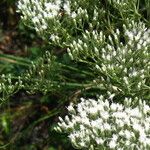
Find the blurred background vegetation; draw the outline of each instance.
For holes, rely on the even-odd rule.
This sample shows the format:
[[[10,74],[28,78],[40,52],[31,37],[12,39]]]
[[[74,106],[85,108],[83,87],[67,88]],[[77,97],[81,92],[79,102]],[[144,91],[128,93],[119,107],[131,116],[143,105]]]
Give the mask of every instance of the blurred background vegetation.
[[[52,130],[54,126],[57,123],[59,115],[63,116],[66,112],[65,107],[68,103],[66,100],[66,93],[71,96],[72,93],[75,93],[79,91],[76,91],[68,93],[67,88],[65,93],[59,94],[55,92],[44,95],[40,92],[32,95],[24,91],[20,91],[13,95],[5,104],[1,105],[0,112],[0,149],[13,150],[73,150],[73,148],[67,140],[66,135],[59,134]],[[31,64],[31,62],[42,56],[49,47],[47,45],[34,31],[26,27],[20,20],[20,16],[16,12],[16,8],[17,0],[1,0],[0,3],[0,75],[10,73],[17,76],[22,72],[23,73]],[[142,14],[146,20],[150,20],[150,4],[149,0],[141,0],[139,6]],[[106,3],[107,3],[107,0],[102,0]],[[58,55],[59,55],[58,49],[57,51]]]

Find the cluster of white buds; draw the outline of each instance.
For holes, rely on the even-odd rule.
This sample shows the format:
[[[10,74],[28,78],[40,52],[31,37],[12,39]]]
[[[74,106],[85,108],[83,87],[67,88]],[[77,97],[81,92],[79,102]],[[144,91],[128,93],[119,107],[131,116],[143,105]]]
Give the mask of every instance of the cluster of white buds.
[[[0,76],[0,82],[1,80],[0,87],[0,95],[1,93],[0,101],[2,101],[8,98],[12,94],[16,92],[20,89],[24,87],[24,86],[23,84],[20,75],[17,80],[17,81],[14,82],[12,78],[11,74],[8,74],[7,76],[3,74]]]
[[[118,29],[114,34],[113,32],[113,38],[109,37],[108,41],[112,44],[107,44],[105,48],[103,49],[102,50],[102,59],[103,59],[102,63],[99,67],[99,69],[102,72],[111,76],[111,78],[115,78],[119,85],[120,83],[124,86],[120,89],[124,89],[129,92],[133,91],[136,93],[143,90],[145,85],[147,85],[147,81],[146,80],[148,76],[150,69],[150,49],[149,51],[150,45],[150,39],[149,41],[150,35],[150,30],[146,28],[144,24],[142,23],[136,24],[138,23],[132,22],[129,26],[129,27],[124,26],[125,30],[125,43],[120,42],[121,33]],[[113,43],[113,39],[114,37],[114,41]]]
[[[104,74],[107,78],[100,77],[104,87],[107,85],[114,91],[118,90],[119,92],[126,93],[138,93],[138,91],[142,91],[149,90],[147,79],[149,77],[150,67],[150,29],[146,28],[144,24],[140,22],[141,23],[130,22],[128,26],[124,25],[124,36],[118,29],[106,38],[103,32],[99,32],[95,31],[92,32],[86,31],[83,35],[81,39],[74,41],[70,44],[70,48],[68,48],[68,52],[71,58],[72,59],[83,62],[89,62],[90,64],[89,57],[92,61],[94,66],[97,73]],[[116,85],[118,88],[113,89]],[[106,90],[109,90],[108,86]],[[122,41],[119,39],[123,39]]]
[[[100,32],[96,32],[98,31],[94,30],[91,32],[86,30],[82,35],[82,38],[80,39],[75,40],[72,42],[67,50],[68,50],[68,53],[71,58],[78,61],[89,58],[90,57],[92,57],[92,59],[100,59],[100,51],[99,49],[103,47],[105,44],[106,37],[105,36],[102,31]]]
[[[18,11],[22,13],[22,18],[24,21],[26,20],[33,24],[33,25],[35,29],[38,33],[42,33],[43,31],[48,30],[49,26],[49,24],[53,23],[54,19],[55,19],[60,16],[61,10],[62,1],[60,0],[54,0],[50,2],[49,0],[44,0],[46,1],[40,0],[20,0],[18,3]],[[66,11],[64,11],[68,14],[70,14],[70,6],[69,2],[67,2],[63,5]]]
[[[63,45],[64,44],[68,45],[67,40],[70,41],[71,37],[75,35],[77,35],[78,31],[84,32],[84,26],[95,29],[100,29],[102,25],[105,21],[106,11],[103,3],[99,1],[83,0],[74,1],[70,0],[19,0],[18,3],[18,11],[22,14],[22,18],[25,23],[26,20],[26,25],[27,25],[34,28],[39,35],[43,38],[49,41],[49,36],[50,38],[51,34],[55,34],[59,33],[58,38],[63,39]],[[136,6],[137,2],[136,1],[138,0],[133,0],[131,3],[131,0],[123,1],[125,0],[119,0],[113,1],[109,0],[108,3],[113,6],[111,7],[113,8],[119,12],[124,12],[121,14],[123,18],[121,19],[133,18],[133,8],[135,8],[135,13],[137,16]],[[59,45],[62,45],[62,43],[59,43]],[[54,44],[56,44],[55,41],[54,39]],[[59,42],[62,40],[58,40]]]
[[[150,118],[149,114],[150,108],[146,103],[139,100],[139,106],[131,108],[131,98],[125,98],[125,104],[123,105],[118,103],[110,102],[109,99],[105,99],[102,95],[97,99],[99,100],[81,98],[81,102],[74,106],[72,103],[67,107],[69,115],[70,116],[66,115],[64,121],[60,116],[58,126],[54,129],[61,132],[66,132],[71,142],[75,148],[80,149],[89,149],[93,150],[102,149],[113,149],[122,150],[124,149],[129,150],[134,149],[138,149],[142,150],[150,148]]]
[[[60,41],[60,40],[59,36],[55,34],[51,34],[50,39],[51,41],[57,45],[59,45]]]
[[[67,35],[71,36],[69,37],[74,36],[75,33],[80,30],[80,31],[84,30],[83,28],[84,24],[90,24],[89,26],[95,27],[100,25],[99,19],[100,21],[101,16],[104,16],[105,11],[96,6],[99,5],[99,2],[94,1],[93,0],[92,5],[90,0],[86,1],[81,0],[77,1],[67,0],[51,0],[53,1],[45,0],[19,0],[18,3],[18,11],[22,14],[21,16],[24,22],[30,27],[34,28],[39,35],[43,38],[49,41],[49,37],[52,38],[51,42],[57,43],[61,41],[61,37],[64,41],[65,44],[65,38],[69,40]],[[57,42],[53,38],[57,33],[58,35],[57,39],[58,38]],[[63,43],[59,43],[60,45]],[[74,35],[69,35],[72,34]]]
[[[109,2],[114,4],[115,5],[123,6],[128,4],[130,1],[131,0],[117,0],[112,2],[111,0],[108,0]],[[133,2],[136,2],[136,0],[133,0]]]
[[[134,12],[134,9],[132,7],[134,6],[136,10],[137,0],[131,0],[133,1],[129,0],[119,0],[111,1],[113,0],[108,0],[110,4],[111,4],[116,8],[123,11],[120,11],[123,13],[121,14],[127,13],[127,15],[130,11],[130,13]]]
[[[25,80],[24,85],[26,89],[27,91],[28,89],[28,93],[32,93],[32,94],[38,91],[38,92],[40,91],[44,93],[45,94],[50,90],[52,89],[53,90],[56,88],[60,88],[60,83],[59,85],[56,79],[56,82],[54,78],[57,76],[58,81],[59,79],[57,75],[59,74],[60,76],[60,66],[58,62],[56,62],[56,57],[53,55],[48,51],[46,51],[44,56],[37,59],[37,61],[32,62],[32,63],[29,69],[25,72],[23,76],[24,80]]]

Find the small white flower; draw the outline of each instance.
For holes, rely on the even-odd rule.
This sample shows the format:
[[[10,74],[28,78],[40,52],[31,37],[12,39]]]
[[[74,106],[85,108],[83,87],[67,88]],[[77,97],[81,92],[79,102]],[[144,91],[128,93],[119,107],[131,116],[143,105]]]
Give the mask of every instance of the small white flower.
[[[103,126],[105,130],[111,130],[111,126],[107,123],[104,123]]]
[[[75,114],[76,113],[74,107],[73,109],[73,104],[71,103],[67,108],[70,113]]]
[[[71,16],[72,18],[76,18],[77,14],[74,12],[72,12]]]
[[[118,135],[114,134],[113,135],[112,140],[115,141],[117,141],[118,137]]]
[[[117,145],[116,141],[112,140],[109,142],[109,146],[111,149],[115,149]]]
[[[107,111],[104,111],[100,112],[101,117],[105,120],[107,120],[110,116],[108,112]]]
[[[95,140],[98,145],[102,145],[104,142],[104,140],[100,138],[96,138]]]
[[[132,136],[131,131],[127,130],[125,130],[124,132],[124,136],[127,137],[125,138],[129,140]]]
[[[103,120],[99,118],[100,119],[94,120],[92,120],[91,123],[91,127],[96,129],[100,129],[100,131],[103,127],[102,126]]]
[[[141,143],[145,143],[146,138],[146,134],[145,134],[144,130],[142,130],[144,131],[140,130],[139,135],[139,140]]]

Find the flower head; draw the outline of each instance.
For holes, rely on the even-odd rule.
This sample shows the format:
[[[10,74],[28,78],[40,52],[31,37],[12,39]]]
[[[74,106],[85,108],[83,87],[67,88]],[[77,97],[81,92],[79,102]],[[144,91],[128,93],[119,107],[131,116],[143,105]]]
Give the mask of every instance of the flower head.
[[[91,146],[95,149],[102,147],[113,149],[128,149],[135,145],[141,149],[149,147],[150,149],[150,143],[147,141],[150,141],[150,116],[148,115],[148,111],[142,111],[147,110],[148,106],[146,103],[139,100],[140,105],[133,108],[128,104],[123,105],[118,103],[114,103],[114,102],[110,104],[108,99],[102,99],[102,95],[97,101],[93,99],[87,99],[82,98],[82,101],[78,104],[76,109],[72,109],[72,105],[67,107],[70,115],[63,121],[61,117],[59,122],[58,127],[62,129],[60,130],[69,134],[69,138],[75,147],[81,149],[83,148],[88,150]],[[82,115],[82,113],[85,114],[86,115]],[[127,102],[127,97],[126,100]]]

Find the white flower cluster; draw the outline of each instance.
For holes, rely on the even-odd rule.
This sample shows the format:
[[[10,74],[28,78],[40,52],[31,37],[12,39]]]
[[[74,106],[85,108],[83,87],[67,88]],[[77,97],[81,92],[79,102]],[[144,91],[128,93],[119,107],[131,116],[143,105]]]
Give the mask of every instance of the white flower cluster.
[[[139,100],[139,106],[131,108],[131,99],[127,98],[125,100],[126,104],[124,105],[117,103],[110,103],[108,99],[106,99],[101,95],[98,100],[88,99],[81,98],[81,102],[74,106],[71,104],[68,106],[69,116],[67,115],[64,120],[60,117],[59,118],[60,121],[55,129],[58,131],[65,132],[69,134],[69,138],[75,148],[82,149],[100,150],[105,149],[130,150],[135,149],[145,150],[150,148],[150,118],[149,113],[150,109],[148,105],[143,102]]]
[[[124,93],[138,93],[138,91],[142,91],[149,90],[147,79],[149,77],[150,67],[150,29],[146,28],[143,23],[138,23],[132,22],[127,26],[124,25],[124,37],[118,29],[114,32],[107,38],[106,37],[103,32],[99,32],[95,31],[91,32],[87,31],[83,34],[82,39],[79,39],[70,44],[70,48],[68,48],[68,52],[71,58],[78,61],[83,62],[88,62],[90,57],[92,61],[92,68],[96,67],[96,71],[107,76],[107,79],[102,76],[100,77],[104,87],[107,85],[110,85],[107,88],[108,92],[110,87],[111,90],[118,91]],[[125,40],[120,41],[121,36]]]
[[[135,7],[135,10],[136,8],[135,5],[136,7],[137,2],[138,4],[137,0],[131,0],[133,1],[129,0],[119,0],[111,1],[113,0],[108,0],[110,4],[111,4],[117,8],[117,9],[121,10],[121,13],[128,13],[131,12],[129,11],[134,12],[133,6],[134,7]]]
[[[106,12],[104,8],[103,9],[104,4],[103,3],[99,1],[83,0],[75,0],[77,1],[71,0],[19,0],[18,3],[18,10],[22,15],[23,22],[24,20],[28,26],[33,27],[36,31],[41,37],[47,39],[49,42],[49,36],[50,38],[51,34],[57,35],[59,39],[58,41],[53,40],[53,35],[51,40],[56,44],[61,41],[60,38],[62,38],[64,43],[67,45],[69,45],[65,43],[65,38],[69,41],[72,36],[77,35],[78,31],[84,32],[84,26],[91,27],[91,26],[95,29],[99,29],[105,21]],[[133,13],[132,11],[134,6],[136,9],[136,0],[132,1],[133,5],[131,5],[131,0],[124,1],[124,0],[111,1],[109,0],[110,5],[115,6],[115,9],[119,10],[119,12],[121,8],[121,12],[125,12],[125,15],[122,14],[123,18],[127,19],[129,17],[130,19]],[[59,35],[56,34],[59,33]],[[59,44],[62,45],[62,43]]]
[[[121,6],[126,5],[130,2],[131,2],[131,0],[115,0],[117,1],[108,0],[109,2],[115,4],[113,5],[117,5]],[[133,0],[133,2],[136,2],[136,0]],[[130,4],[131,4],[132,3],[130,3]]]
[[[55,35],[57,39],[60,38],[65,35],[70,35],[71,38],[70,32],[74,34],[73,35],[78,31],[84,31],[83,27],[84,23],[94,27],[95,25],[98,29],[100,25],[100,18],[104,16],[105,12],[102,8],[97,7],[98,4],[99,6],[99,2],[93,1],[92,4],[90,0],[80,0],[76,1],[68,0],[38,0],[19,0],[18,3],[18,11],[22,14],[21,16],[24,22],[26,21],[26,25],[33,27],[36,31],[41,37],[46,39],[49,40],[49,38],[56,44],[61,41],[59,40],[55,41]]]
[[[55,18],[58,17],[61,10],[61,6],[62,2],[61,0],[55,0],[51,2],[48,1],[50,0],[20,0],[18,3],[18,11],[22,13],[22,19],[27,20],[32,23],[33,23],[35,30],[39,33],[43,32],[44,30],[48,29],[50,22],[51,24],[53,19],[54,19],[58,20]],[[65,10],[67,14],[70,14],[70,6],[69,2],[65,2],[67,3],[64,3]]]
[[[3,102],[3,101],[8,99],[10,95],[11,96],[14,92],[15,94],[20,88],[24,87],[24,86],[20,77],[20,75],[17,80],[13,80],[11,74],[6,75],[2,74],[1,76],[0,74],[0,82],[1,80],[0,85],[0,96],[1,94],[0,99],[0,101]]]
[[[67,49],[68,53],[72,59],[82,61],[83,59],[87,59],[88,57],[92,57],[92,59],[96,58],[99,59],[100,57],[100,52],[99,48],[104,46],[105,44],[106,37],[105,36],[103,33],[104,32],[99,32],[99,33],[95,30],[94,30],[91,32],[86,30],[82,35],[82,39],[79,39],[75,40],[71,43],[69,48]]]

